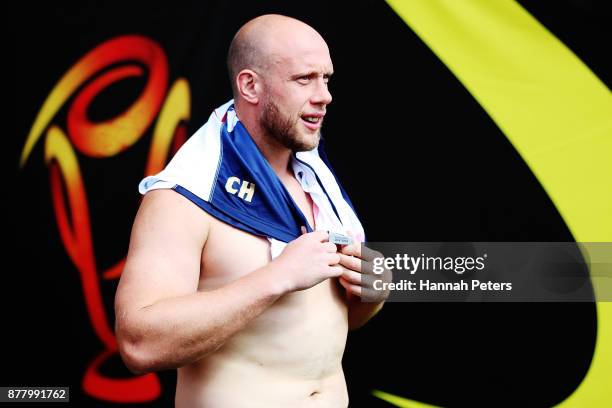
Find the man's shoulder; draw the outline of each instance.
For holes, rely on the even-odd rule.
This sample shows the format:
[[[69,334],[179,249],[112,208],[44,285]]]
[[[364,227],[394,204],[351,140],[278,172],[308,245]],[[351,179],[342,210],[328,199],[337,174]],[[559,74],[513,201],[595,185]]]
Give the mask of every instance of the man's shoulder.
[[[140,211],[149,213],[159,219],[170,219],[178,223],[182,220],[187,223],[201,223],[210,224],[212,216],[202,209],[189,199],[175,190],[167,188],[152,190],[146,193],[143,198]]]

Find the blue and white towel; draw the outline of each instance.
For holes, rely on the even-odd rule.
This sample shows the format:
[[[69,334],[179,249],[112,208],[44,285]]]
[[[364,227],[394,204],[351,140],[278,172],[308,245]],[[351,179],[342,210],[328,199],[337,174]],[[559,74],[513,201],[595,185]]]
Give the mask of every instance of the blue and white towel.
[[[299,227],[304,226],[313,231],[309,223],[236,115],[232,99],[211,114],[208,121],[185,142],[162,172],[145,178],[139,183],[139,192],[143,194],[154,189],[170,188],[183,195],[204,210],[221,221],[252,234],[267,237],[271,243],[272,259],[279,255],[286,243],[302,235]],[[315,228],[345,234],[350,230],[358,240],[365,240],[364,231],[348,197],[330,167],[321,141],[319,147],[309,151],[293,153],[291,161],[294,173],[305,192],[309,193],[316,207],[315,216]]]

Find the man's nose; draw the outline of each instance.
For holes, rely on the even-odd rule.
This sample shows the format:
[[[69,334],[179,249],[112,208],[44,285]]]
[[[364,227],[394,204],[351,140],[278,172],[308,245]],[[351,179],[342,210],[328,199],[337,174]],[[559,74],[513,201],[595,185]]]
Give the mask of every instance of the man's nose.
[[[320,79],[322,80],[317,81],[317,84],[315,92],[310,100],[314,104],[322,104],[326,105],[332,102],[332,96],[328,88],[328,85],[324,79]]]

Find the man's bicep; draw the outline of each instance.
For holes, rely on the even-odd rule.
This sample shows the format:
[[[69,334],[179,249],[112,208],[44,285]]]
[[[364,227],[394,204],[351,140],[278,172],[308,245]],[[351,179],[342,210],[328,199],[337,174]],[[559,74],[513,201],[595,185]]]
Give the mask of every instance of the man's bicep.
[[[116,308],[117,313],[127,313],[143,308],[163,299],[197,292],[202,249],[206,241],[209,227],[209,215],[182,196],[174,191],[168,189],[151,191],[144,197],[133,226],[127,260],[117,291]]]

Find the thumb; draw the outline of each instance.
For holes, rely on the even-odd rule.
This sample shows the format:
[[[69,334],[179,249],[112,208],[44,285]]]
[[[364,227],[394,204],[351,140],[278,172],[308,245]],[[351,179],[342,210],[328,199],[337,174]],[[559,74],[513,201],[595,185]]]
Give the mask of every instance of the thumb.
[[[301,226],[300,229],[302,234],[306,234],[307,232],[307,230],[305,226]]]
[[[347,234],[351,239],[352,243],[354,243],[359,242],[356,239],[355,234],[350,230],[346,230]]]

